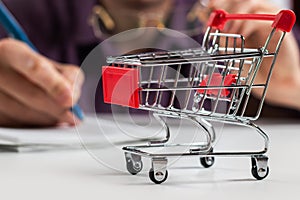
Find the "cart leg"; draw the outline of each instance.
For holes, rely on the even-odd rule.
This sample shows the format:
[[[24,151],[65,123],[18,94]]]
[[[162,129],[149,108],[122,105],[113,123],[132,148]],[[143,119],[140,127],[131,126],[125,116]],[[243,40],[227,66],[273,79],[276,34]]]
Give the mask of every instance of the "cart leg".
[[[269,172],[268,161],[268,157],[264,155],[259,155],[257,156],[252,156],[251,159],[252,168],[251,170],[252,174],[257,180],[261,180],[267,177]]]
[[[141,156],[139,155],[126,152],[125,153],[126,166],[128,171],[128,172],[132,174],[133,175],[135,175],[141,171],[143,167],[143,162],[142,164]]]
[[[202,129],[206,136],[207,143],[206,145],[202,145],[196,148],[194,148],[194,147],[190,149],[190,152],[193,153],[209,151],[211,151],[213,143],[215,140],[215,131],[213,127],[210,123],[205,120],[201,118],[198,119],[194,117],[185,117],[192,122],[200,129]]]
[[[149,172],[149,177],[154,183],[159,184],[163,183],[167,178],[168,176],[167,166],[167,162],[168,162],[166,157],[161,157],[163,158],[152,158],[152,167]]]
[[[157,145],[164,144],[168,142],[170,138],[170,132],[169,127],[165,121],[162,117],[162,116],[157,113],[153,113],[153,115],[158,122],[160,122],[160,123],[163,127],[165,131],[165,138],[161,140],[154,140],[149,142],[149,145]]]
[[[257,133],[263,138],[264,142],[264,149],[261,151],[256,153],[263,155],[261,154],[263,154],[267,152],[268,151],[269,143],[269,138],[267,134],[259,127],[255,124],[250,122],[245,122],[243,123],[242,121],[242,124],[251,128],[255,130],[256,130]]]
[[[212,124],[206,120],[202,118],[197,118],[199,119],[196,119],[208,132],[209,133],[211,138],[211,142],[214,143],[216,138],[216,135],[215,130]]]

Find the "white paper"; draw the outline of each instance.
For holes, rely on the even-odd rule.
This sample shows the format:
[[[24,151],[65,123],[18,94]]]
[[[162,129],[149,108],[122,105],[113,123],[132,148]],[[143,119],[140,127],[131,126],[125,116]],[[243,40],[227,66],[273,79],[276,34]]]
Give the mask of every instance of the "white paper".
[[[156,123],[154,126],[150,125],[145,126],[132,121],[130,118],[122,116],[112,116],[102,115],[100,116],[86,116],[84,122],[80,125],[76,127],[68,127],[36,128],[0,128],[0,150],[24,151],[25,150],[43,150],[63,148],[70,149],[87,147],[92,148],[101,148],[109,143],[124,143],[154,137],[154,133],[161,131],[161,127]],[[138,117],[142,123],[148,123],[149,118],[141,117],[143,118]]]

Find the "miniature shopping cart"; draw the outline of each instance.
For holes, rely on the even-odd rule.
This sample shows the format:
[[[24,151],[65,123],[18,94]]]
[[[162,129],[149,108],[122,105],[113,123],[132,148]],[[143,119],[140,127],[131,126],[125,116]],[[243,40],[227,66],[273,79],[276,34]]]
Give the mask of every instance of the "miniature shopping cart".
[[[198,156],[203,167],[207,168],[213,165],[216,157],[221,156],[233,157],[246,156],[251,158],[252,168],[252,175],[259,180],[264,179],[269,172],[267,152],[269,140],[265,132],[251,122],[259,118],[276,58],[286,32],[291,30],[295,22],[295,14],[289,10],[280,11],[277,15],[261,14],[229,14],[222,10],[218,10],[213,12],[208,21],[208,28],[204,36],[202,47],[197,49],[180,50],[176,51],[143,53],[132,55],[108,57],[107,62],[110,66],[104,66],[102,70],[104,101],[107,103],[125,106],[138,109],[152,111],[155,118],[162,124],[165,134],[163,139],[151,141],[147,145],[131,146],[122,147],[125,152],[126,165],[129,172],[134,175],[140,172],[143,166],[142,157],[152,158],[152,166],[149,172],[150,179],[157,184],[164,182],[167,178],[168,174],[167,168],[168,158],[176,156]],[[263,139],[264,145],[263,150],[249,151],[219,152],[213,149],[217,138],[213,124],[214,121],[244,126],[254,129]],[[245,47],[245,38],[239,34],[222,33],[225,23],[230,20],[266,20],[273,21],[272,29],[263,46],[257,49]],[[170,130],[166,121],[167,117],[185,119],[194,123],[203,133],[206,140],[200,143],[184,144],[170,144]],[[250,93],[257,89],[262,95],[254,115],[247,115],[247,109],[249,105]],[[266,80],[262,82],[257,82],[256,78],[265,57],[271,60],[271,64],[267,67],[268,73]],[[173,152],[172,147],[184,146],[185,150],[181,152]],[[268,48],[276,41],[277,46],[273,50]],[[165,150],[151,152],[152,148],[160,148]],[[274,34],[277,30],[283,34],[279,36]]]

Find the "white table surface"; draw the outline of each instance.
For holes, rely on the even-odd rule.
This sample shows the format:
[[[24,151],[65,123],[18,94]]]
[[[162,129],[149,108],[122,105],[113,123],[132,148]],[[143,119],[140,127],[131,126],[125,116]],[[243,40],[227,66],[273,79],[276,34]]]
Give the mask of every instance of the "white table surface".
[[[241,199],[245,200],[262,199],[298,199],[300,195],[300,155],[300,123],[283,121],[259,121],[258,123],[269,135],[271,142],[270,149],[268,153],[269,159],[270,173],[268,177],[261,181],[255,181],[250,172],[250,158],[217,158],[213,168],[205,169],[200,166],[198,158],[193,157],[178,159],[168,168],[169,174],[167,181],[160,185],[153,184],[148,177],[148,171],[150,167],[149,159],[144,159],[144,168],[142,172],[134,177],[126,172],[124,158],[120,145],[114,151],[108,147],[98,151],[104,155],[101,159],[107,166],[105,166],[85,150],[62,150],[39,152],[32,152],[14,153],[4,152],[0,153],[0,199],[7,200],[27,200],[69,199],[73,200],[86,199],[92,200],[97,199],[181,199]],[[240,133],[245,130],[239,127],[225,127],[220,145],[242,143],[238,141],[246,137],[239,137]],[[188,126],[184,126],[182,130],[193,129]],[[247,143],[251,143],[250,139],[245,139]]]

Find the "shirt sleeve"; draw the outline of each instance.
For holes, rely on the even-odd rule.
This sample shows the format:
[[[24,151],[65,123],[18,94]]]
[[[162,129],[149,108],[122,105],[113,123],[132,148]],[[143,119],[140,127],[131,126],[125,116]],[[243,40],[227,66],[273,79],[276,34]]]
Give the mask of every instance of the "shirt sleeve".
[[[28,37],[37,48],[40,53],[52,59],[62,62],[73,62],[76,58],[76,42],[86,42],[93,37],[91,29],[88,25],[87,20],[92,8],[96,1],[94,0],[37,0],[3,0],[3,2],[21,25]],[[5,37],[7,35],[1,26],[0,29],[0,37]]]

